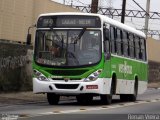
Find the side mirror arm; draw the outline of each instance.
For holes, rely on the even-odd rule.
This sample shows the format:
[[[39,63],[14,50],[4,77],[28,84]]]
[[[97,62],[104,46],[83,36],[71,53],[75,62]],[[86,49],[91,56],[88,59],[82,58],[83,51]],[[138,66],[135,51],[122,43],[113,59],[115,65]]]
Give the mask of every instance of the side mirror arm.
[[[36,27],[36,25],[33,25],[29,27],[28,30],[26,43],[28,45],[32,44],[31,43],[31,38],[30,29]]]

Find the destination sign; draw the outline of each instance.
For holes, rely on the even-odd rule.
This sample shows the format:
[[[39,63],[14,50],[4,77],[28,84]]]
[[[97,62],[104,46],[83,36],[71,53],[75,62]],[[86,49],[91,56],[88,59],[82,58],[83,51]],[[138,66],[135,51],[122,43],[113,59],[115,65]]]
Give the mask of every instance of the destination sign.
[[[43,16],[39,18],[37,25],[38,28],[44,28],[51,27],[64,28],[69,27],[67,28],[71,27],[75,28],[80,27],[85,27],[96,28],[100,28],[101,24],[99,17],[93,16],[77,16],[69,15],[71,16],[67,15],[69,16]]]

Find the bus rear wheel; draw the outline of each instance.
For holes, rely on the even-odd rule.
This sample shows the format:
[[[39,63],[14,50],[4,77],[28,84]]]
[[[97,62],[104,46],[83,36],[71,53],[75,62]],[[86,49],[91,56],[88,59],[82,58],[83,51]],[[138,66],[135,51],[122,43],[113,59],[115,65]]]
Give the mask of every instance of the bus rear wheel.
[[[59,101],[60,97],[60,96],[53,93],[47,93],[47,99],[49,104],[52,105],[57,105]]]
[[[134,94],[130,95],[129,100],[129,101],[133,101],[132,102],[136,101],[138,92],[138,80],[135,80],[134,90]]]

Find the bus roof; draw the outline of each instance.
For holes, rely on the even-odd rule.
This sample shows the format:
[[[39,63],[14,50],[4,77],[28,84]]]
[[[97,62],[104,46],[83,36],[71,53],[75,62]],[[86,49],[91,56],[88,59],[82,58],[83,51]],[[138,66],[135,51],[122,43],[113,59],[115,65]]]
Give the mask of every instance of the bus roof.
[[[137,30],[134,28],[124,24],[118,21],[112,19],[106,16],[98,14],[88,13],[74,12],[58,12],[56,13],[50,13],[40,14],[39,17],[44,16],[50,16],[54,15],[52,16],[57,15],[81,15],[92,16],[96,16],[100,17],[103,22],[109,23],[109,24],[122,29],[126,31],[131,32],[135,34],[144,38],[146,38],[146,35],[141,31]]]

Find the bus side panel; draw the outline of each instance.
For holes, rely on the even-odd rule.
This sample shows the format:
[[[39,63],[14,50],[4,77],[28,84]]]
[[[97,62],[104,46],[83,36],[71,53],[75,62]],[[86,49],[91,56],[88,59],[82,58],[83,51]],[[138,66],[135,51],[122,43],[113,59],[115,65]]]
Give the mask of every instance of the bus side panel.
[[[147,84],[147,64],[143,62],[139,61],[136,61],[131,59],[127,59],[114,55],[111,60],[111,73],[116,73],[117,80],[116,89],[116,94],[133,94],[134,92],[135,77],[137,76],[138,78],[138,92],[139,94],[144,92],[146,90]]]

